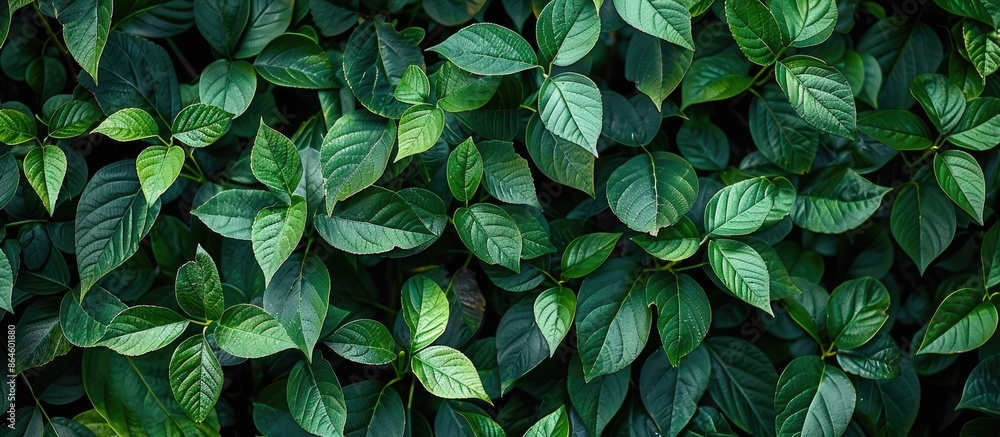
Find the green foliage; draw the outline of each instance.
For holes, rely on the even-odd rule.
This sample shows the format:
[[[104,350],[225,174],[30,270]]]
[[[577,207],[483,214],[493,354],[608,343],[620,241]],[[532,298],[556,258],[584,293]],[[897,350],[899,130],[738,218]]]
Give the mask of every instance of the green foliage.
[[[309,0],[0,0],[0,306],[9,334],[11,435],[517,436],[682,435],[995,435],[1000,382],[1000,225],[997,214],[1000,169],[1000,1],[716,0]]]

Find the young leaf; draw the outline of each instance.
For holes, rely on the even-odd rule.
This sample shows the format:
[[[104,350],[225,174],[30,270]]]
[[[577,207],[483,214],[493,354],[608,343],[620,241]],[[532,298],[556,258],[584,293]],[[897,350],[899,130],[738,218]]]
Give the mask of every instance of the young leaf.
[[[49,120],[49,137],[55,138],[66,139],[76,137],[85,134],[92,124],[100,118],[101,114],[100,110],[88,101],[70,100],[56,109],[52,114]]]
[[[406,281],[401,292],[402,300],[403,318],[410,332],[410,352],[416,352],[430,345],[444,333],[447,326],[450,312],[448,300],[443,290],[435,282],[423,275],[416,275]]]
[[[568,244],[563,254],[561,262],[562,278],[581,278],[599,268],[610,255],[622,234],[618,233],[594,233],[578,237]]]
[[[247,304],[239,304],[227,308],[218,322],[215,332],[215,338],[220,348],[227,353],[237,357],[250,358],[260,358],[275,354],[286,349],[292,349],[297,347],[279,322],[261,307]]]
[[[111,114],[94,129],[91,133],[99,133],[107,136],[117,141],[125,142],[154,137],[158,136],[158,129],[155,121],[149,113],[142,109],[138,108],[125,108]]]
[[[566,412],[565,406],[560,406],[557,410],[547,415],[531,426],[525,433],[524,437],[570,437],[570,420]]]
[[[865,277],[844,282],[831,293],[829,302],[826,306],[826,328],[830,338],[839,349],[855,349],[862,346],[874,337],[888,318],[886,312],[889,307],[890,299],[888,292],[884,286],[875,278]]]
[[[611,209],[618,218],[631,229],[656,236],[661,228],[673,225],[693,206],[698,192],[698,180],[692,166],[680,157],[668,152],[657,151],[649,154],[637,155],[617,168],[610,176],[607,187],[607,197]]]
[[[418,65],[409,65],[404,72],[402,77],[394,92],[394,96],[401,102],[415,105],[425,103],[429,97],[430,91],[430,84],[426,74]]]
[[[204,320],[217,320],[222,316],[224,308],[223,290],[218,270],[213,259],[202,247],[198,245],[194,260],[186,263],[179,268],[176,275],[174,288],[178,306],[186,313],[194,317]]]
[[[939,306],[930,320],[917,354],[935,353],[940,354],[953,354],[970,351],[978,348],[991,338],[998,324],[997,307],[988,300],[984,300],[982,291],[970,288],[963,288],[949,294]]]
[[[433,147],[443,132],[445,121],[445,113],[439,108],[425,104],[420,104],[413,106],[403,113],[400,120],[398,135],[398,151],[393,162],[397,162],[406,157],[422,153]]]
[[[671,272],[658,272],[649,278],[646,284],[647,303],[657,305],[657,326],[665,353],[671,366],[676,367],[681,365],[681,359],[696,350],[706,336],[712,319],[710,302],[702,287],[692,277],[682,274],[678,275]]]
[[[808,355],[793,359],[782,373],[778,381],[774,402],[777,413],[776,426],[779,435],[799,434],[804,435],[841,435],[846,431],[855,408],[855,390],[849,379],[841,370],[826,364],[818,356]]]
[[[784,41],[795,47],[806,47],[821,44],[831,36],[838,21],[838,4],[833,0],[778,0],[770,3],[770,10],[778,24]]]
[[[979,163],[972,156],[965,152],[957,150],[949,150],[936,155],[934,159],[934,173],[941,189],[961,208],[981,224],[983,223],[983,212],[985,207],[986,189],[985,177]]]
[[[414,375],[429,392],[439,397],[447,399],[479,399],[493,404],[483,388],[482,382],[472,362],[463,354],[459,351],[446,346],[430,346],[419,351],[413,356],[411,364]]]
[[[24,158],[24,172],[25,176],[51,217],[53,214],[60,190],[67,172],[67,159],[65,153],[58,147],[50,145],[46,145],[31,148]]]
[[[966,100],[961,90],[944,75],[927,73],[916,77],[910,87],[910,92],[922,106],[933,124],[942,133],[948,133],[955,127],[960,120],[966,108]]]
[[[726,239],[717,239],[709,242],[708,255],[711,266],[716,275],[729,290],[742,300],[762,310],[769,314],[773,314],[770,305],[771,291],[770,286],[771,280],[767,266],[759,253],[750,246],[739,241]]]
[[[847,80],[835,67],[831,67],[819,59],[801,55],[784,58],[775,66],[775,75],[778,83],[789,98],[789,101],[798,114],[811,125],[829,133],[853,140],[857,140],[856,113],[853,92]]]
[[[297,245],[303,234],[305,226],[307,212],[306,201],[301,196],[293,195],[289,206],[281,205],[264,208],[256,216],[253,221],[251,233],[251,239],[254,255],[264,274],[266,284],[270,282],[272,278]]]
[[[467,202],[472,199],[478,188],[483,175],[483,158],[470,137],[457,146],[449,156],[447,166],[447,180],[450,191],[457,200]]]
[[[573,73],[562,73],[548,78],[542,83],[538,96],[538,113],[543,125],[555,135],[581,147],[597,157],[597,141],[601,133],[603,113],[601,94],[595,84],[587,77]]]
[[[269,127],[261,121],[251,151],[250,166],[253,173],[256,178],[278,196],[287,199],[294,193],[302,177],[303,171],[302,163],[297,149],[291,141],[279,132]]]
[[[117,314],[108,326],[104,335],[97,345],[105,346],[123,355],[134,356],[142,355],[164,347],[180,336],[188,325],[188,319],[165,307],[149,306],[134,306],[126,309]]]
[[[782,33],[774,16],[768,8],[758,0],[725,0],[725,7],[726,20],[735,40],[744,54],[750,61],[763,66],[770,66],[784,50],[786,44],[782,40]]]
[[[173,137],[187,145],[196,148],[205,147],[214,143],[228,130],[233,116],[220,108],[209,104],[196,103],[182,109],[177,115],[173,122],[171,129]]]
[[[428,49],[438,53],[444,58],[456,64],[459,68],[474,74],[492,76],[508,75],[536,67],[538,63],[534,50],[522,37],[510,29],[491,23],[478,23],[466,27],[458,31],[441,43]]]
[[[257,78],[253,66],[245,61],[230,61],[226,59],[219,59],[206,66],[202,72],[198,86],[199,95],[201,102],[218,107],[237,117],[244,113],[250,105],[255,95],[257,86]]]
[[[520,273],[519,263],[522,253],[522,237],[517,225],[506,211],[496,206],[486,203],[478,203],[467,207],[458,208],[454,215],[454,224],[460,238],[467,248],[480,259],[488,264],[499,265]]]
[[[326,182],[326,209],[328,214],[332,214],[336,202],[343,200],[374,183],[385,170],[397,133],[396,125],[393,121],[383,119],[363,111],[355,111],[338,119],[324,138],[321,150],[321,160],[323,164],[323,176]]]
[[[360,319],[348,323],[337,329],[324,343],[332,349],[339,355],[351,361],[363,364],[378,365],[388,364],[396,359],[395,344],[391,334],[386,327],[377,321],[368,319]]]
[[[645,0],[614,0],[614,7],[624,21],[642,32],[693,51],[695,47],[691,31],[691,14],[684,2],[677,0],[665,0],[661,1]]]
[[[963,21],[962,31],[964,46],[970,60],[983,79],[995,72],[1000,66],[1000,31],[976,21],[967,19]]]
[[[577,298],[573,291],[560,285],[543,291],[536,299],[533,306],[534,320],[548,344],[550,357],[554,356],[559,345],[565,337],[572,325],[576,312]]]
[[[140,152],[136,160],[136,170],[144,196],[148,202],[156,202],[163,193],[167,191],[181,173],[185,160],[184,149],[177,146],[150,146]]]
[[[221,393],[223,382],[223,372],[220,364],[208,342],[203,335],[196,335],[179,344],[170,359],[169,368],[169,375],[170,387],[175,399],[187,415],[196,422],[203,422],[215,408]]]
[[[317,435],[343,435],[347,417],[347,407],[343,391],[339,381],[330,364],[317,352],[312,357],[311,362],[301,360],[292,368],[286,389],[289,410],[297,423],[305,430]]]
[[[21,144],[32,140],[37,137],[37,132],[35,122],[30,115],[15,109],[5,108],[0,108],[0,142],[11,146]]]

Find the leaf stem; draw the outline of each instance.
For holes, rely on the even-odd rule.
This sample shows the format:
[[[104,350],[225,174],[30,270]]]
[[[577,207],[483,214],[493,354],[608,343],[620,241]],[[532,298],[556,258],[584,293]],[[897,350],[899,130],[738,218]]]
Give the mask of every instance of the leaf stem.
[[[32,223],[40,222],[44,222],[47,220],[39,219],[33,219],[29,220],[25,220],[8,223],[5,224],[4,227],[8,227],[15,226]]]
[[[687,266],[671,270],[674,272],[679,272],[693,269],[701,267],[710,264],[707,262],[702,262],[694,265],[688,266]]]

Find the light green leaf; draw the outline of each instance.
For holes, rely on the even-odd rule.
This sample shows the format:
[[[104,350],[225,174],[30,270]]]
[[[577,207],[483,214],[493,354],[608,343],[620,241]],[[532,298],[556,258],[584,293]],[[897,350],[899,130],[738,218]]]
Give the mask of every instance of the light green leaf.
[[[618,218],[631,229],[656,236],[661,228],[673,225],[693,206],[698,190],[698,180],[693,167],[679,156],[668,152],[657,151],[652,153],[637,155],[617,168],[610,176],[607,186],[607,197],[611,209]]]
[[[535,186],[527,160],[516,153],[512,143],[499,141],[485,141],[476,145],[483,160],[483,185],[489,193],[499,200],[507,203],[529,205],[540,208],[536,195]]]
[[[966,100],[960,88],[948,78],[940,74],[926,73],[915,78],[910,88],[910,92],[921,105],[936,128],[942,133],[950,132],[960,120],[966,108]]]
[[[617,12],[626,23],[645,33],[693,51],[695,47],[691,31],[691,14],[686,5],[687,2],[679,0],[614,0],[614,6]]]
[[[520,35],[509,29],[492,23],[477,23],[463,28],[449,37],[441,43],[427,49],[436,52],[462,69],[474,74],[492,76],[506,75],[533,68],[539,64],[533,48]]]
[[[52,114],[49,120],[49,129],[48,136],[52,138],[66,139],[76,137],[85,134],[90,127],[94,123],[100,118],[101,114],[100,110],[88,101],[70,100],[57,108]]]
[[[262,183],[278,196],[287,199],[294,193],[303,175],[303,166],[297,149],[294,143],[279,132],[269,127],[261,120],[251,151],[250,167],[256,179]]]
[[[435,91],[438,98],[437,106],[446,111],[454,113],[474,110],[486,105],[496,92],[503,77],[498,76],[479,76],[464,71],[451,62],[445,62],[434,75],[435,81]]]
[[[307,212],[307,207],[305,199],[298,195],[292,195],[290,205],[281,205],[264,208],[256,216],[253,221],[251,233],[251,240],[254,255],[264,274],[265,284],[269,283],[275,274],[297,245],[304,232]]]
[[[926,353],[947,354],[955,354],[977,349],[988,341],[995,332],[998,322],[997,307],[991,302],[985,299],[982,291],[970,288],[963,288],[948,295],[938,307],[927,326],[922,342],[917,351],[917,355]]]
[[[494,265],[498,264],[516,272],[520,272],[519,262],[522,254],[522,236],[516,224],[507,212],[497,206],[486,203],[479,203],[466,207],[459,208],[454,215],[454,225],[462,241],[470,251],[487,264]]]
[[[985,78],[1000,69],[1000,31],[977,21],[967,19],[963,21],[962,31],[964,46],[969,58],[981,77]]]
[[[775,436],[775,416],[774,401],[778,376],[769,358],[756,346],[744,340],[732,337],[714,337],[706,340],[712,367],[708,392],[711,397],[730,420],[740,428],[756,436]]]
[[[223,383],[223,372],[220,364],[207,340],[203,335],[196,335],[181,343],[174,352],[170,359],[168,376],[172,393],[180,406],[191,419],[197,422],[203,422],[215,408],[220,396]]]
[[[689,106],[700,103],[728,99],[741,93],[751,85],[753,80],[747,73],[750,64],[737,54],[731,53],[721,53],[715,55],[698,58],[691,65],[681,83],[682,88],[681,111],[685,110]]]
[[[964,114],[952,133],[947,137],[947,141],[960,147],[972,150],[982,151],[991,149],[1000,143],[1000,99],[989,97],[981,97],[969,101]]]
[[[581,278],[591,273],[603,264],[617,244],[622,234],[618,233],[595,233],[579,236],[568,244],[561,258],[562,278]]]
[[[84,189],[79,201],[75,223],[75,249],[80,280],[80,298],[85,297],[87,291],[103,277],[128,259],[138,250],[140,242],[152,227],[161,207],[159,201],[147,202],[143,194],[135,170],[135,163],[131,161],[120,161],[104,167],[97,172]]]
[[[710,234],[726,236],[743,235],[755,232],[763,226],[773,211],[779,207],[776,203],[779,191],[779,187],[762,177],[737,182],[722,189],[711,198],[706,206],[704,219],[705,231]],[[779,213],[779,218],[784,215]]]
[[[601,29],[601,22],[595,2],[586,0],[555,0],[545,5],[537,19],[535,32],[540,54],[544,62],[548,62],[560,66],[567,66],[573,64],[587,55],[597,42]]]
[[[789,102],[800,116],[811,125],[829,133],[853,140],[857,140],[856,113],[853,92],[846,78],[834,67],[830,67],[820,59],[801,55],[784,58],[775,66],[775,75],[778,83],[789,98]]]
[[[647,234],[640,234],[630,239],[652,256],[665,261],[679,261],[693,256],[700,247],[700,237],[696,227],[691,219],[682,216],[677,223],[661,230],[659,234],[654,237]]]
[[[185,156],[183,148],[175,146],[149,146],[141,152],[136,159],[136,169],[143,193],[148,202],[155,202],[170,187],[181,173],[185,160]]]
[[[407,189],[396,193],[380,187],[374,186],[364,190],[357,195],[337,205],[332,216],[318,214],[314,219],[314,224],[321,237],[333,246],[346,252],[363,255],[387,252],[395,248],[408,250],[423,246],[437,239],[442,233],[446,216],[443,215],[444,205],[437,196],[417,188]],[[427,193],[419,198],[427,199],[430,195],[434,206],[429,207],[409,197],[408,193]]]
[[[68,341],[74,345],[82,347],[91,347],[96,345],[105,334],[109,325],[116,315],[127,308],[117,297],[102,288],[98,287],[92,290],[80,302],[78,293],[73,292],[65,293],[59,311],[59,322]]]
[[[733,36],[743,53],[751,62],[764,66],[770,66],[783,51],[786,42],[782,42],[782,32],[774,16],[768,8],[758,0],[725,0],[725,7],[726,20]]]
[[[742,300],[760,309],[769,314],[773,314],[770,305],[770,279],[767,266],[760,254],[747,244],[735,240],[723,239],[709,241],[708,255],[711,266],[716,275],[729,290]]]
[[[785,42],[795,47],[806,47],[821,44],[830,37],[838,20],[838,6],[835,0],[777,0],[770,3],[770,9],[776,20]]]
[[[37,137],[37,129],[34,121],[30,115],[15,109],[5,108],[0,108],[0,142],[9,145],[18,145],[32,140]]]
[[[406,157],[422,153],[434,146],[444,130],[445,114],[440,108],[425,104],[421,104],[413,106],[403,113],[401,117],[398,132],[398,151],[393,162],[397,162]]]
[[[424,103],[428,100],[430,92],[430,84],[427,76],[423,69],[416,65],[410,65],[404,72],[402,77],[394,92],[394,96],[401,102],[415,105]]]
[[[931,139],[932,133],[923,120],[911,112],[903,110],[872,111],[858,119],[858,127],[861,131],[879,141],[897,150],[921,150],[930,148],[933,144]]]
[[[318,44],[318,43],[306,35],[294,33],[286,33],[270,41],[263,49],[254,61],[254,68],[265,80],[280,86],[298,88],[315,89],[332,88],[334,84],[334,68],[330,58]]]
[[[107,347],[123,355],[130,356],[142,355],[164,347],[180,336],[188,325],[188,319],[165,307],[149,306],[135,306],[126,309],[117,314],[108,326],[103,338],[99,341],[98,345]]]
[[[437,283],[424,275],[416,275],[406,281],[401,292],[403,316],[405,322],[410,331],[410,348],[411,353],[422,349],[430,345],[444,333],[448,323],[450,309],[448,300],[444,292]]]
[[[252,240],[252,226],[255,218],[262,210],[278,203],[278,198],[271,193],[263,190],[229,189],[220,192],[192,211],[193,215],[197,217],[211,230],[226,237],[241,240]]]
[[[298,347],[291,339],[282,325],[262,308],[257,306],[246,304],[237,304],[226,309],[219,321],[215,331],[215,338],[222,350],[234,356],[245,358],[260,358],[275,354],[284,350]]]
[[[183,311],[192,316],[204,320],[218,320],[222,316],[224,308],[223,289],[218,270],[213,259],[199,244],[195,254],[195,259],[184,264],[177,270],[174,289],[178,305]]]
[[[856,398],[854,387],[843,371],[824,363],[820,357],[813,355],[799,357],[791,361],[782,373],[778,381],[774,402],[777,413],[776,426],[779,435],[840,436],[846,431],[854,411]]]
[[[56,11],[56,16],[64,26],[63,35],[67,48],[73,57],[88,74],[98,83],[98,67],[110,34],[113,4],[113,0],[88,0],[82,1],[56,3],[55,7],[64,6]]]
[[[449,156],[447,166],[447,179],[449,188],[456,200],[466,202],[473,198],[478,188],[483,175],[483,158],[470,137],[457,146]]]
[[[683,358],[697,349],[707,334],[712,319],[710,302],[703,288],[690,276],[663,271],[658,272],[649,278],[646,284],[647,303],[657,305],[657,326],[665,353],[672,367],[680,366]]]
[[[343,434],[347,418],[347,407],[343,391],[339,381],[331,366],[317,351],[312,357],[311,363],[301,359],[292,369],[289,375],[286,390],[289,410],[297,423],[308,432],[318,435],[338,436]]]
[[[226,59],[218,59],[210,64],[202,71],[198,87],[200,101],[220,108],[237,117],[245,112],[250,105],[256,92],[257,84],[256,73],[252,65],[245,61],[230,61]]]
[[[651,311],[647,305],[643,282],[629,274],[634,266],[629,260],[613,259],[585,278],[580,287],[576,321],[579,354],[583,365],[585,380],[590,381],[599,376],[612,374],[629,366],[638,356],[646,344],[651,324]]]
[[[284,327],[289,337],[307,357],[312,355],[313,349],[320,337],[322,325],[326,317],[329,306],[331,284],[329,272],[325,264],[315,255],[294,254],[281,264],[263,293],[263,308],[270,314]]]
[[[965,152],[957,150],[949,150],[936,155],[934,159],[934,170],[937,181],[944,192],[961,208],[981,224],[983,223],[983,216],[986,194],[985,177],[979,164],[974,157]]]
[[[390,363],[396,359],[396,351],[393,337],[386,327],[377,321],[369,319],[361,319],[347,323],[336,330],[324,343],[332,349],[339,355],[353,362],[370,365],[381,365]]]
[[[942,253],[954,239],[956,228],[956,215],[951,201],[937,184],[925,177],[921,180],[912,182],[901,189],[893,204],[890,220],[892,234],[899,245],[916,264],[922,275],[930,263]]]
[[[891,189],[876,185],[846,167],[831,167],[820,171],[798,191],[791,214],[792,220],[796,225],[814,232],[825,233],[841,233],[859,226],[873,214],[881,203],[882,198]]]
[[[110,115],[95,128],[91,133],[99,133],[115,140],[125,142],[154,137],[158,135],[158,129],[156,123],[150,114],[144,110],[139,108],[124,108]]]
[[[826,307],[826,328],[829,336],[839,349],[854,349],[862,346],[872,339],[888,319],[887,311],[890,304],[890,298],[887,290],[877,279],[870,277],[864,277],[843,282],[831,293],[829,301]]]
[[[571,327],[576,314],[577,298],[573,291],[560,285],[543,291],[534,301],[533,310],[535,322],[548,344],[550,357],[554,356],[559,345],[565,337]]]
[[[459,351],[446,346],[431,346],[417,352],[413,357],[411,365],[414,374],[428,392],[441,398],[450,399],[479,399],[492,404],[483,387],[480,377],[471,361]]]
[[[182,109],[175,118],[171,128],[173,137],[187,145],[196,148],[205,147],[214,143],[228,130],[233,116],[220,108],[209,104],[196,103]]]
[[[575,73],[562,73],[548,78],[542,83],[538,96],[538,113],[543,124],[548,130],[557,136],[581,147],[597,156],[597,142],[603,126],[603,114],[602,99],[599,89],[589,78]]]
[[[595,197],[594,176],[594,169],[595,157],[589,152],[569,141],[560,138],[545,127],[536,113],[528,122],[526,134],[526,143],[528,152],[536,167],[544,174],[556,182],[582,191],[592,197]]]
[[[321,160],[323,164],[323,176],[326,182],[326,207],[328,214],[332,214],[336,202],[347,198],[374,183],[385,171],[397,132],[395,123],[363,111],[355,111],[338,119],[324,138],[321,150]]]
[[[535,423],[525,432],[524,437],[570,437],[570,420],[566,412],[565,406],[560,406],[557,410],[545,416]]]
[[[664,354],[654,351],[646,360],[641,370],[638,389],[643,404],[658,428],[666,435],[679,435],[697,411],[698,400],[702,398],[708,386],[711,369],[711,363],[706,348],[698,348],[685,358],[683,362],[671,363]]]
[[[67,159],[65,153],[58,147],[50,145],[45,145],[31,148],[24,157],[23,168],[25,177],[36,193],[50,216],[53,214],[60,190],[67,172]]]

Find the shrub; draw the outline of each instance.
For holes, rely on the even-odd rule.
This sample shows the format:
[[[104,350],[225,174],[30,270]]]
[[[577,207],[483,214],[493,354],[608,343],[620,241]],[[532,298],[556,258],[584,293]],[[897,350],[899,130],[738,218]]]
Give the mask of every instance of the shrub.
[[[8,327],[7,408],[13,435],[531,435],[817,435],[994,434],[1000,421],[1000,342],[996,338],[1000,251],[996,206],[1000,166],[1000,4],[995,0],[912,0],[899,4],[851,0],[423,0],[2,0],[0,4],[0,143],[0,301]]]

